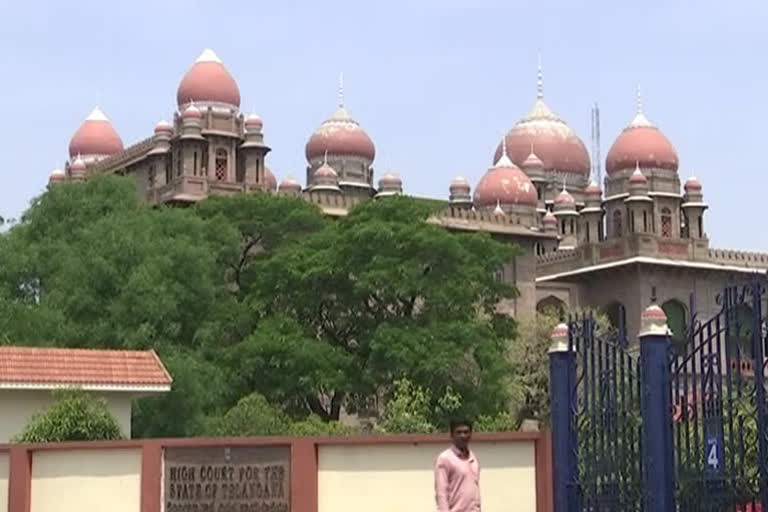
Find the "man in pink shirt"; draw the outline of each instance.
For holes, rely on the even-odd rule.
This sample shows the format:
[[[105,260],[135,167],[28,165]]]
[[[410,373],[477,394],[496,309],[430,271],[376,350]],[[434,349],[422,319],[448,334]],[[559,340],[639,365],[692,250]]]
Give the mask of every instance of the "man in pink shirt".
[[[450,428],[453,445],[438,455],[435,465],[434,476],[437,512],[480,512],[479,463],[473,452],[469,448],[469,444],[472,434],[472,423],[467,420],[451,422]]]

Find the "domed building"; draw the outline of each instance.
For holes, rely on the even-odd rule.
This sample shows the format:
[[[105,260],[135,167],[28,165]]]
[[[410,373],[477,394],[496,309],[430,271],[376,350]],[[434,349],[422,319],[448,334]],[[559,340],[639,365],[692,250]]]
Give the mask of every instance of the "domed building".
[[[690,176],[681,187],[678,152],[660,128],[648,119],[639,96],[634,116],[615,138],[605,160],[605,182],[590,182],[590,157],[580,137],[545,103],[539,65],[537,95],[532,109],[507,132],[498,146],[491,165],[475,185],[461,175],[450,180],[444,197],[430,201],[444,205],[427,222],[458,233],[481,232],[516,247],[498,273],[499,280],[515,284],[521,294],[498,307],[524,321],[544,309],[595,308],[605,311],[615,325],[626,325],[630,333],[637,332],[640,314],[654,295],[678,332],[692,314],[685,306],[690,291],[694,293],[702,319],[717,308],[713,298],[724,284],[768,270],[768,255],[710,248],[704,221],[707,206],[701,181]],[[187,204],[215,194],[265,193],[298,198],[314,203],[328,216],[343,217],[362,200],[392,201],[406,193],[402,176],[388,171],[375,182],[374,167],[377,147],[358,121],[347,112],[341,82],[337,109],[311,133],[303,149],[307,164],[305,187],[289,176],[280,182],[264,160],[271,149],[265,144],[264,120],[254,113],[241,113],[241,92],[235,78],[212,50],[204,50],[180,78],[172,120],[156,122],[148,137],[125,148],[116,128],[99,108],[94,109],[72,136],[64,169],[53,171],[47,179],[51,190],[67,182],[81,182],[98,173],[122,173],[133,176],[145,198],[152,203]],[[426,169],[422,172],[438,172],[443,169]]]
[[[375,146],[372,140],[358,122],[350,116],[344,104],[343,77],[340,78],[337,110],[310,135],[305,147],[305,154],[307,162],[307,184],[309,188],[313,185],[316,172],[326,161],[339,174],[339,185],[344,194],[363,198],[374,196],[374,187],[373,164],[376,153]]]
[[[135,175],[148,200],[168,203],[197,201],[211,193],[230,194],[240,191],[276,189],[276,179],[268,177],[265,158],[270,149],[264,142],[263,121],[255,114],[243,115],[239,110],[241,99],[236,81],[213,50],[205,49],[182,77],[177,89],[177,109],[172,122],[160,121],[155,125],[153,135],[126,148],[112,124],[100,109],[95,108],[74,134],[69,146],[70,161],[66,165],[67,175],[75,179],[84,174],[81,164],[75,165],[77,158],[84,163],[88,172],[107,172],[116,170]]]

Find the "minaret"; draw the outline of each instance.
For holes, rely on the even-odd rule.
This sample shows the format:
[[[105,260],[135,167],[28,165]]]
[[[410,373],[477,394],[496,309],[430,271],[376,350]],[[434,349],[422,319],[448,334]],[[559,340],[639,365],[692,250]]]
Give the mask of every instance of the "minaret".
[[[585,190],[585,207],[579,212],[581,217],[580,221],[581,227],[579,241],[580,244],[589,243],[596,243],[602,240],[603,236],[602,229],[602,220],[603,216],[602,201],[602,192],[599,185],[593,181]]]
[[[189,176],[206,176],[204,156],[206,140],[201,136],[203,114],[192,100],[181,114],[181,126],[179,139],[176,143],[177,148],[173,156],[172,172],[174,179],[182,179]],[[216,178],[214,172],[210,165],[207,172],[209,179],[216,179],[220,181],[228,181],[231,175],[228,161]],[[213,155],[209,155],[209,161],[213,160]]]
[[[683,203],[681,206],[685,220],[685,236],[691,239],[702,241],[706,241],[707,237],[703,227],[703,215],[708,206],[703,200],[702,187],[700,182],[697,178],[692,176],[685,181]]]
[[[555,198],[554,205],[554,214],[558,222],[558,232],[561,237],[559,249],[574,249],[577,245],[579,237],[579,214],[576,209],[575,198],[566,190],[566,184],[564,178],[562,192]]]
[[[258,115],[251,113],[244,118],[244,141],[239,147],[238,158],[243,160],[238,163],[242,166],[245,181],[247,189],[258,188],[263,188],[265,185],[265,160],[267,153],[272,149],[264,143],[263,126],[263,121]]]
[[[629,197],[625,199],[626,209],[628,216],[628,233],[654,233],[653,218],[653,201],[648,194],[648,181],[637,163],[635,170],[628,180],[629,184]]]
[[[452,181],[449,188],[449,203],[451,208],[468,209],[472,209],[472,203],[471,188],[467,180],[462,176],[456,176]]]

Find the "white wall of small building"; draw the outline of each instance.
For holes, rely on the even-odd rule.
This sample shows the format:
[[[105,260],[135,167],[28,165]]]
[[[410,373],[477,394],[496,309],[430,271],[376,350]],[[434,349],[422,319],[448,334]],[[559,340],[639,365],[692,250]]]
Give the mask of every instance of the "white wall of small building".
[[[5,389],[0,391],[0,443],[7,443],[25,427],[34,413],[50,406],[54,402],[53,391],[49,390],[11,390]],[[100,392],[92,395],[105,398],[110,412],[117,420],[124,436],[131,438],[131,411],[132,401],[136,397],[133,393],[121,392]]]

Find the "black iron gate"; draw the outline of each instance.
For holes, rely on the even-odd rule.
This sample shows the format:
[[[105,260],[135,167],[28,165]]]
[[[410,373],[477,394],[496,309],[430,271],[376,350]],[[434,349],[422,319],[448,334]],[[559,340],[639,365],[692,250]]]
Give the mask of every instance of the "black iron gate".
[[[570,442],[577,465],[570,495],[578,504],[578,510],[591,511],[642,511],[643,495],[642,477],[643,471],[641,452],[640,375],[637,356],[629,352],[625,327],[611,328],[601,327],[592,315],[586,315],[579,318],[572,318],[569,325],[569,350],[575,354],[575,378],[572,385]]]
[[[766,394],[768,282],[763,274],[748,285],[727,287],[717,298],[718,312],[703,323],[693,314],[682,344],[671,344],[662,310],[657,306],[648,307],[642,317],[642,333],[637,343],[628,344],[625,327],[601,328],[593,316],[585,315],[555,329],[550,355],[555,512],[768,512],[768,404]],[[695,303],[691,300],[690,311],[696,312]]]
[[[764,320],[766,284],[762,278],[746,286],[726,288],[717,298],[719,312],[709,320],[701,323],[694,314],[686,337],[687,343],[673,351],[671,366],[672,420],[677,507],[680,512],[733,511],[768,511],[767,461],[765,366],[765,324]],[[697,311],[692,299],[690,311]]]

